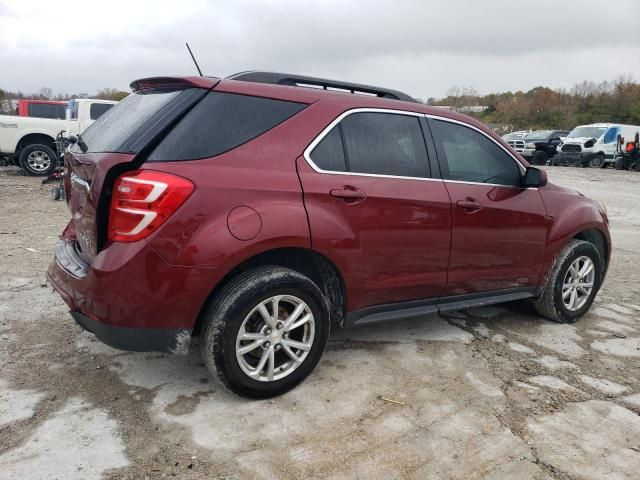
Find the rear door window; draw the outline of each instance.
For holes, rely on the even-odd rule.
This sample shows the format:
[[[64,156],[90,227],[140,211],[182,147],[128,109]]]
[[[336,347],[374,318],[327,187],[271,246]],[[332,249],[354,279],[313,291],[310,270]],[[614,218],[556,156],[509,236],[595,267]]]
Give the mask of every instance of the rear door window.
[[[346,171],[346,163],[341,136],[340,127],[336,125],[318,144],[314,149],[311,155],[312,160],[316,166],[323,170],[328,171],[342,172]]]
[[[166,136],[149,156],[150,161],[192,160],[216,156],[233,149],[265,133],[304,109],[308,105],[299,103],[252,96],[212,91],[191,110],[185,116]]]
[[[418,117],[391,113],[362,112],[347,116],[341,123],[347,154],[347,160],[350,172],[384,175],[414,177],[427,177],[429,173],[426,146]]]
[[[362,112],[348,115],[323,138],[310,154],[311,161],[322,170],[340,172],[346,171],[354,173],[406,177],[424,178],[430,175],[426,145],[418,117],[392,113]]]

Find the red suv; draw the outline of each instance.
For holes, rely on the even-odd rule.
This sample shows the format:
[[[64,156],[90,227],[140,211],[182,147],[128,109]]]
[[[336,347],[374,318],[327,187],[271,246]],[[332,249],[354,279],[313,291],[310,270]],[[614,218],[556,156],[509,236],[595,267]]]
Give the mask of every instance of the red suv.
[[[106,113],[77,139],[65,158],[65,187],[72,216],[57,245],[47,278],[68,304],[75,320],[105,343],[124,350],[186,352],[192,336],[201,334],[203,355],[209,370],[234,392],[248,397],[269,397],[290,390],[315,368],[327,343],[330,328],[362,325],[520,299],[531,299],[540,315],[561,322],[573,322],[588,310],[604,278],[611,250],[605,207],[576,192],[547,183],[545,171],[531,167],[492,131],[469,117],[423,105],[404,93],[363,85],[266,72],[246,72],[227,78],[149,78],[132,82],[133,93]]]

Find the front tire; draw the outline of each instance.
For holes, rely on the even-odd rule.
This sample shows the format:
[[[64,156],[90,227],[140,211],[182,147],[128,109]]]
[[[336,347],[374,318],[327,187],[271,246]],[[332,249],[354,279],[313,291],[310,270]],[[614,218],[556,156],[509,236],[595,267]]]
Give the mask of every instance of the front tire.
[[[541,150],[537,150],[539,151],[536,151],[532,158],[532,165],[541,166],[546,165],[549,158],[548,154]]]
[[[573,323],[588,311],[600,287],[604,263],[601,253],[592,243],[574,239],[569,242],[560,253],[549,277],[542,296],[534,302],[534,306],[539,314],[551,320],[563,323]]]
[[[19,163],[22,169],[26,171],[29,175],[36,176],[48,175],[54,171],[57,166],[57,158],[55,152],[49,146],[42,144],[33,144],[27,146],[22,149],[19,155]]]
[[[318,286],[307,277],[293,270],[274,266],[257,268],[241,274],[222,289],[205,313],[202,348],[203,358],[209,370],[226,388],[239,395],[251,398],[268,398],[285,393],[303,381],[317,365],[327,344],[330,326],[328,303]]]

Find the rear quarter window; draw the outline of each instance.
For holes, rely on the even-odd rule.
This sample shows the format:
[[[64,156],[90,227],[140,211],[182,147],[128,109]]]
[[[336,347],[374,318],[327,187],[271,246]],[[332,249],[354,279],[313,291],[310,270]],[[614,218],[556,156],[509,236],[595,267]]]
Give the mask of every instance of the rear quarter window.
[[[193,160],[215,156],[233,149],[259,136],[288,119],[306,107],[306,104],[252,96],[212,91],[206,95],[204,99],[194,106],[185,116],[166,136],[149,156],[149,161]]]

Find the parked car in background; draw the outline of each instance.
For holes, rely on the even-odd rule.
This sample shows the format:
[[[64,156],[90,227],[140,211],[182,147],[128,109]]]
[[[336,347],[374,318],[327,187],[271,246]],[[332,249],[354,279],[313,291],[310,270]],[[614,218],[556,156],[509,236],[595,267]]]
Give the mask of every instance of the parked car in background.
[[[109,345],[125,350],[187,352],[192,335],[201,335],[202,356],[212,375],[237,394],[261,399],[288,391],[313,372],[326,347],[330,328],[371,324],[520,299],[530,299],[541,316],[560,322],[574,322],[589,309],[606,275],[611,249],[605,206],[574,191],[548,183],[545,171],[527,165],[497,134],[470,117],[420,103],[402,92],[343,82],[268,72],[246,72],[224,79],[209,77],[148,78],[132,82],[133,93],[91,125],[65,155],[65,190],[71,218],[56,246],[47,279],[69,306],[74,320]]]
[[[22,99],[18,101],[16,112],[18,116],[57,119],[66,119],[66,114],[65,114],[68,101],[31,100],[33,99]]]
[[[524,140],[525,136],[531,132],[529,131],[515,131],[505,135],[504,134],[502,138],[518,153],[522,153],[524,146]]]
[[[609,163],[613,163],[616,151],[618,135],[631,139],[640,128],[640,126],[603,123],[594,124],[577,126],[562,140],[558,153],[552,160],[552,165],[563,165],[588,166],[600,169]]]
[[[549,160],[557,153],[557,148],[561,142],[561,137],[568,135],[569,131],[557,130],[538,130],[527,134],[524,138],[524,147],[519,153],[528,161],[534,165],[546,165]]]
[[[46,118],[0,115],[0,157],[9,157],[9,162],[22,168],[31,175],[47,175],[55,169],[58,164],[55,141],[56,137],[61,131],[65,131],[67,135],[76,135],[84,130],[117,102],[104,100],[90,99],[79,99],[70,101],[67,107],[70,111],[69,119]]]

